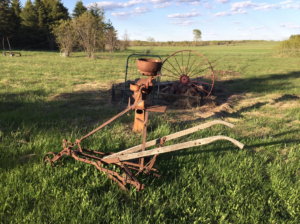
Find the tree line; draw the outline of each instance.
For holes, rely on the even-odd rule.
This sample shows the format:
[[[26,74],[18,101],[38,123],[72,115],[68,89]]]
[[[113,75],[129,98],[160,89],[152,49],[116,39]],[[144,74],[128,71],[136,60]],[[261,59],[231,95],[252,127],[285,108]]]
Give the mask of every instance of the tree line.
[[[104,49],[106,45],[112,54],[116,48],[125,49],[129,46],[129,36],[126,31],[122,41],[118,40],[117,35],[117,31],[110,21],[105,22],[105,10],[98,8],[96,4],[88,8],[84,6],[81,0],[77,1],[71,16],[67,9],[60,0],[27,0],[23,8],[19,0],[0,0],[0,37],[9,37],[10,43],[14,48],[25,49],[54,50],[58,47],[62,50],[64,55],[67,56],[75,49],[81,49],[85,51],[88,57],[93,58],[96,49]]]
[[[153,48],[155,46],[188,46],[195,46],[195,40],[193,41],[150,41],[149,37],[148,39],[147,37],[147,41],[138,40],[134,40],[130,41],[129,45],[132,46],[149,46]],[[221,40],[203,41],[199,41],[197,40],[196,44],[198,46],[220,45],[234,45],[240,43],[253,42],[257,42],[266,41],[264,40]]]

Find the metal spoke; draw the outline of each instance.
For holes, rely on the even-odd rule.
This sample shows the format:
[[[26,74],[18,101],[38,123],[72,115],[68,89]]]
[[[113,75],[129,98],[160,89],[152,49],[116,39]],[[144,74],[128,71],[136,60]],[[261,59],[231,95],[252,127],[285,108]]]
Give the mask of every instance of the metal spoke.
[[[190,85],[187,86],[191,87],[195,92],[195,93],[201,97],[201,95],[199,95],[197,91]]]
[[[202,84],[213,85],[213,84],[202,82],[191,80],[189,81],[194,82],[196,82]]]
[[[204,60],[205,61],[207,60],[205,59],[191,72],[193,74],[194,71],[203,64]],[[189,71],[187,74],[187,76],[189,72],[190,73]],[[196,72],[196,74],[197,74],[197,73]],[[190,77],[191,77],[191,76],[190,75]]]
[[[178,72],[174,67],[169,61],[170,60],[167,60],[169,64],[173,67],[176,72]],[[181,74],[179,72],[179,78]]]
[[[187,66],[187,70],[186,70],[187,72],[188,68],[190,56],[191,51],[189,51],[189,54]],[[187,73],[188,72],[184,73],[187,74]]]
[[[181,50],[182,63],[182,68],[185,68],[183,66],[183,54]],[[182,71],[183,74],[185,71]],[[184,70],[186,69],[182,69]]]
[[[164,69],[165,69],[174,74],[175,75],[177,75],[175,76],[179,78],[181,76],[179,76],[171,71],[164,67]],[[167,75],[162,75],[165,76]]]
[[[195,85],[197,84],[191,83],[201,89],[209,94],[209,92],[207,91],[202,87]]]
[[[173,55],[176,61],[176,62],[180,69],[180,70],[182,74],[182,69],[181,69],[179,64],[175,56],[175,54]],[[180,73],[180,75],[181,75],[181,74]]]
[[[174,78],[178,78],[177,77],[171,76],[165,74],[163,75],[164,77],[167,76],[174,79]]]
[[[199,71],[193,75],[193,76],[200,73],[206,70],[207,69],[211,68],[212,67],[208,67],[204,69],[200,71]],[[191,77],[192,77],[192,76],[188,76]]]
[[[193,62],[191,66],[191,69],[196,60],[199,55],[199,53]],[[186,75],[190,72],[188,71]]]

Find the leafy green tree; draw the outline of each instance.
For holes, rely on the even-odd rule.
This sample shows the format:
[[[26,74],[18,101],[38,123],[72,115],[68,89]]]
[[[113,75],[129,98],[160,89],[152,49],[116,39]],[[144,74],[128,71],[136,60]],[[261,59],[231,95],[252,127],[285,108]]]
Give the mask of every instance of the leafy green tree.
[[[56,37],[56,41],[59,45],[61,51],[63,51],[63,56],[68,57],[73,50],[73,49],[76,44],[76,34],[71,20],[60,20],[58,24],[53,28],[53,32]]]
[[[0,0],[0,37],[7,36],[11,36],[13,32],[12,13],[11,15],[10,4],[10,0]]]
[[[104,15],[104,11],[98,8],[96,4],[93,6],[91,6],[91,8],[80,16],[74,19],[74,23],[73,24],[75,28],[78,37],[78,41],[81,48],[85,51],[88,58],[95,58],[95,52],[97,48],[103,48],[103,44],[104,44],[106,40],[105,35],[106,34],[105,30]]]
[[[83,5],[82,0],[78,0],[76,3],[75,7],[73,11],[73,15],[72,13],[73,18],[76,18],[83,14],[83,13],[87,11],[87,8]]]
[[[150,48],[152,52],[155,45],[155,39],[153,37],[149,37],[148,36],[147,41],[150,47]]]
[[[107,23],[105,23],[106,37],[106,44],[108,44],[110,53],[113,53],[117,45],[118,41],[117,35],[117,31],[113,26],[111,21],[109,19]]]
[[[201,38],[201,34],[202,35],[201,31],[197,29],[194,29],[193,31],[194,39],[195,47],[197,44],[197,40],[198,42]]]

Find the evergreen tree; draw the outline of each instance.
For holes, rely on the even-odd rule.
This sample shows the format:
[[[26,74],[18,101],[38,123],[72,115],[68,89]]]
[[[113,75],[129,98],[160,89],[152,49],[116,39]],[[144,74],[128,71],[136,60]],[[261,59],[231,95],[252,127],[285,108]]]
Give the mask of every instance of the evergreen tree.
[[[82,0],[78,0],[76,3],[75,7],[73,11],[73,15],[72,13],[73,18],[79,17],[81,15],[88,10],[87,9],[84,5],[83,6]]]
[[[20,15],[22,10],[21,11],[21,7],[20,0],[13,0],[11,5],[11,9],[12,19],[14,23],[14,30],[15,34],[19,29],[21,24],[21,19]]]
[[[23,8],[21,13],[20,16],[22,19],[22,20],[21,24],[26,27],[28,28],[37,29],[38,27],[38,19],[35,7],[34,6],[31,1],[32,0],[27,0],[24,7]]]
[[[0,0],[0,37],[7,36],[11,36],[13,32],[13,28],[12,17],[10,7],[10,0]]]
[[[35,0],[34,4],[37,14],[38,26],[40,30],[40,32],[45,34],[47,40],[51,50],[53,50],[55,46],[54,36],[52,32],[53,28],[57,22],[61,20],[65,20],[69,19],[68,10],[61,2],[60,0]]]
[[[42,45],[44,39],[46,40],[45,34],[44,36],[39,29],[38,24],[38,17],[36,7],[32,4],[31,0],[27,0],[24,7],[23,6],[22,11],[20,15],[21,19],[21,26],[17,36],[16,35],[13,41],[14,41],[14,46],[16,45],[21,48],[30,49],[41,49],[46,47],[43,43]]]

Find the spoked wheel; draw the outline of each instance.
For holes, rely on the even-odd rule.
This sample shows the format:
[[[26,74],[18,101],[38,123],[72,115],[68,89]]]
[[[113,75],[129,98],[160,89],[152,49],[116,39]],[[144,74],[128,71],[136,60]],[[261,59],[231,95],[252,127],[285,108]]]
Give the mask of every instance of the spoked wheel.
[[[213,69],[209,61],[201,54],[195,51],[189,50],[184,50],[173,53],[164,60],[163,65],[161,71],[162,76],[161,79],[162,84],[170,80],[172,84],[171,88],[167,88],[170,94],[185,95],[199,97],[202,99],[207,98],[211,94],[214,84],[214,74]]]
[[[53,158],[58,154],[54,152],[49,152],[44,156],[43,161],[44,165],[46,165],[48,161],[50,163],[52,167],[56,167],[54,166],[59,165],[60,166],[61,164],[61,158],[58,159],[59,160],[59,164],[58,164],[57,159],[55,162],[51,161],[53,160]]]

